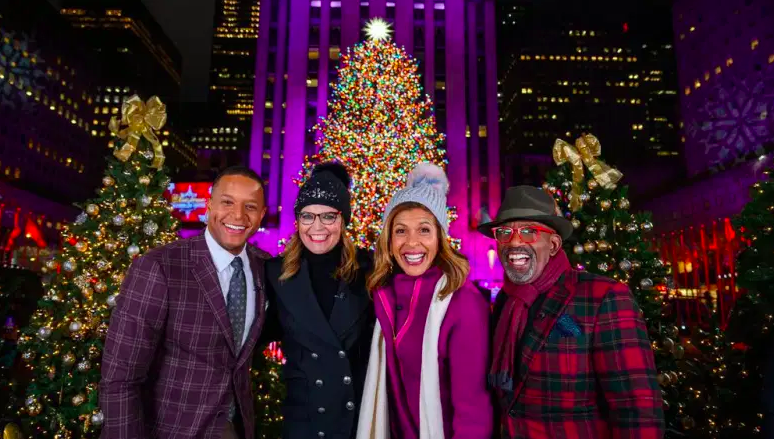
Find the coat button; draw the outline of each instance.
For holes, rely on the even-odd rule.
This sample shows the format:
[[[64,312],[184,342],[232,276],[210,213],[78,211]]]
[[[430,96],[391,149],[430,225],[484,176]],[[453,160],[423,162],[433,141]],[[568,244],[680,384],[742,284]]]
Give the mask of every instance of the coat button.
[[[319,358],[318,354],[316,353],[312,353],[311,356],[314,360],[315,358],[315,360]]]
[[[514,410],[510,410],[509,413],[510,416],[512,417],[516,417],[516,411]]]
[[[540,312],[538,315],[538,317],[540,320],[545,319],[546,315],[546,313],[544,312]]]
[[[321,431],[319,433],[318,431],[318,436],[319,438],[323,438],[325,437],[325,433]]]
[[[347,376],[346,375],[343,379],[343,383],[346,385],[349,385],[351,382],[351,377]]]
[[[318,387],[322,387],[323,385],[323,381],[320,379],[319,379],[315,381],[315,385]]]
[[[352,410],[354,410],[355,406],[355,404],[351,401],[350,401],[346,403],[346,408],[351,411]]]
[[[344,351],[340,351],[339,350],[338,355],[340,358],[344,358],[346,357],[346,353]]]
[[[318,408],[318,413],[320,414],[324,414],[326,411],[327,410],[323,407],[319,407],[321,408]]]

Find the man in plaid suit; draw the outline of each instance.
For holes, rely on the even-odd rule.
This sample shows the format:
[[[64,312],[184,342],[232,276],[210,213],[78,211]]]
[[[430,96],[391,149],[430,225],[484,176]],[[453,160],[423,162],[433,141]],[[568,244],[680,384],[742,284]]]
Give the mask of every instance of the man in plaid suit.
[[[561,244],[571,235],[573,228],[570,222],[558,214],[553,198],[539,188],[527,186],[509,188],[495,220],[479,226],[480,232],[497,240],[498,253],[506,274],[503,289],[495,302],[493,357],[489,381],[495,390],[499,404],[501,437],[505,439],[658,439],[664,436],[663,404],[656,378],[656,368],[645,324],[635,300],[624,284],[599,276],[573,270]]]
[[[265,317],[266,302],[264,289],[263,268],[267,253],[245,243],[257,229],[265,212],[263,181],[250,168],[228,168],[214,182],[208,209],[207,229],[204,234],[155,249],[134,261],[123,284],[111,320],[103,357],[100,404],[105,416],[102,439],[254,439],[254,418],[250,374],[252,351],[259,337]]]

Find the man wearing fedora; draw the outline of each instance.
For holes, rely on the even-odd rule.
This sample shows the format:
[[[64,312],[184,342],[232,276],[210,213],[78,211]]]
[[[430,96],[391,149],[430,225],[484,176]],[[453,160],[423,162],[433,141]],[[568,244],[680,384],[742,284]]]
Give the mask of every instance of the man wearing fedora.
[[[496,239],[499,257],[505,272],[504,286],[495,303],[493,319],[494,328],[493,359],[488,379],[499,401],[501,439],[540,439],[547,438],[588,439],[652,439],[664,437],[664,424],[661,392],[656,380],[656,368],[645,323],[633,297],[624,284],[607,278],[573,269],[561,245],[574,231],[570,221],[559,215],[553,197],[539,188],[528,186],[510,187],[495,219],[479,226],[478,230],[486,236]]]

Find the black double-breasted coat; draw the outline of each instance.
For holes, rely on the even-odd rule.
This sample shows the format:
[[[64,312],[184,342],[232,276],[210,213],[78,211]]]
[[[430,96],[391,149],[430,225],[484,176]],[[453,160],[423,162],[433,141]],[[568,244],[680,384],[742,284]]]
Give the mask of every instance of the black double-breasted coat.
[[[279,281],[282,263],[281,256],[267,261],[266,266],[269,306],[263,341],[279,340],[286,360],[282,373],[288,393],[283,403],[283,439],[350,439],[355,437],[360,402],[364,384],[375,318],[371,299],[365,288],[365,277],[372,265],[370,253],[358,250],[359,274],[352,284],[340,280],[330,318],[326,319],[315,296],[307,262],[303,259],[299,272],[292,278],[283,282]]]

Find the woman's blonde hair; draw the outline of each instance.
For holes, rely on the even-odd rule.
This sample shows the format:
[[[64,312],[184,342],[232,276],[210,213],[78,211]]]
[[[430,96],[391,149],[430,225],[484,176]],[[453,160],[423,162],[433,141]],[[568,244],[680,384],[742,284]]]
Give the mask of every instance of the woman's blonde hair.
[[[342,230],[341,241],[343,247],[342,252],[341,261],[334,275],[334,278],[343,280],[348,283],[354,282],[360,267],[357,261],[357,249],[345,230]],[[298,230],[296,230],[283,253],[282,272],[278,280],[283,282],[295,276],[299,271],[301,266],[302,252],[303,247]]]
[[[399,205],[392,210],[386,220],[382,232],[377,240],[374,258],[374,268],[367,278],[366,285],[369,292],[373,294],[376,289],[386,284],[393,271],[394,262],[390,248],[392,227],[395,217],[402,212],[419,208],[431,213],[426,207],[419,203],[413,202],[408,202]],[[433,265],[438,266],[447,277],[447,282],[444,288],[439,292],[439,298],[443,299],[463,286],[470,271],[468,259],[452,247],[444,230],[436,219],[436,225],[438,232],[439,249]]]

